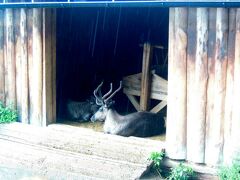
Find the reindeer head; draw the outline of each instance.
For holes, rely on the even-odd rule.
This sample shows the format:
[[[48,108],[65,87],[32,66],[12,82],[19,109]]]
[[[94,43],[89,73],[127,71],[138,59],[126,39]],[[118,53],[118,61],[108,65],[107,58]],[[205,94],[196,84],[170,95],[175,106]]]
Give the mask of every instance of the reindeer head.
[[[112,99],[112,98],[122,87],[122,81],[120,81],[120,85],[118,89],[116,89],[112,94],[112,82],[110,85],[110,89],[106,94],[102,96],[101,89],[103,82],[94,90],[94,93],[93,93],[96,99],[96,104],[100,106],[101,106],[97,112],[91,117],[91,121],[94,122],[98,120],[99,121],[104,121],[106,118],[107,113],[109,109],[109,107],[110,109],[115,102]]]

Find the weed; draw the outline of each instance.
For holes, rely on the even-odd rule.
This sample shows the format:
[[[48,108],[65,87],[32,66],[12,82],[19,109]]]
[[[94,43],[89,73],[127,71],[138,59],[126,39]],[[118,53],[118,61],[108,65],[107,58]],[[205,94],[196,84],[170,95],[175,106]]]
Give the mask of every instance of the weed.
[[[239,180],[240,178],[240,162],[238,161],[234,161],[231,165],[227,166],[223,166],[219,169],[218,174],[218,175],[220,179],[221,180]]]
[[[17,119],[17,111],[12,108],[12,106],[10,106],[4,107],[2,103],[0,101],[0,124],[3,123],[15,122]]]
[[[184,165],[181,162],[179,165],[174,168],[172,168],[170,175],[168,178],[170,180],[187,180],[193,177],[195,173],[194,172],[192,168]]]
[[[161,171],[162,173],[161,168],[161,163],[164,157],[165,157],[165,153],[162,151],[160,152],[152,152],[149,158],[148,159],[153,161],[153,167],[156,172],[157,172],[160,177],[161,177]]]

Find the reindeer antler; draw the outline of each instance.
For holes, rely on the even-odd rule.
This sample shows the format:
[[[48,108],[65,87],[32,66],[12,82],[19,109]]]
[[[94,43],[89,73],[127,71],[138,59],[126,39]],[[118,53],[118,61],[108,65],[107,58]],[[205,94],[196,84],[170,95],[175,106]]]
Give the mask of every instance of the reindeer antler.
[[[122,86],[122,81],[120,81],[120,85],[118,89],[113,92],[107,99],[103,98],[104,103],[106,104],[117,92],[121,90]],[[111,89],[107,94],[109,95],[111,93],[112,89],[112,82],[111,85]],[[109,92],[110,92],[110,93],[109,94]]]
[[[96,104],[101,106],[102,104],[103,106],[104,102],[102,98],[103,97],[99,97],[98,98],[97,93],[102,86],[103,85],[103,81],[102,81],[99,86],[95,89],[93,93],[96,99]]]

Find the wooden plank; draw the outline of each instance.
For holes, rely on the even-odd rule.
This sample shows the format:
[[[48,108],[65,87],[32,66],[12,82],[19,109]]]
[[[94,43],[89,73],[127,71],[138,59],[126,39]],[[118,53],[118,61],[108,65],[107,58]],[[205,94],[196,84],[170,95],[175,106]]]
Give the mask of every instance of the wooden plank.
[[[51,27],[52,32],[51,39],[52,37],[51,43],[52,41],[52,121],[48,123],[56,123],[57,118],[56,103],[56,26],[57,16],[56,9],[52,9],[52,22],[51,20],[52,29]]]
[[[11,9],[6,9],[5,12],[5,18],[4,22],[5,26],[5,34],[4,32],[5,40],[5,44],[6,49],[5,58],[5,66],[7,73],[7,75],[5,81],[6,84],[5,87],[7,91],[6,96],[6,105],[10,105],[14,107],[15,109],[16,105],[16,67],[14,55],[14,43],[13,24],[13,10]]]
[[[2,166],[9,168],[13,171],[17,169],[21,169],[23,175],[26,169],[30,169],[32,173],[36,175],[33,179],[53,179],[120,179],[135,179],[140,177],[142,173],[146,168],[142,166],[119,161],[112,161],[109,159],[100,158],[96,156],[89,156],[84,154],[74,153],[58,150],[53,148],[49,148],[41,146],[37,146],[0,139],[1,150],[0,153],[0,162]],[[20,179],[25,179],[20,176]],[[30,177],[24,177],[28,179]],[[92,170],[94,167],[94,171]]]
[[[186,86],[186,67],[187,45],[187,17],[188,13],[187,8],[170,8],[169,29],[169,48],[168,83],[168,98],[167,121],[166,141],[167,145],[166,150],[168,158],[177,159],[185,159],[186,157],[186,103],[186,95],[187,91]]]
[[[140,106],[137,100],[133,95],[127,94],[126,94],[128,98],[134,107],[137,111],[140,111]]]
[[[231,149],[231,134],[232,116],[232,112],[234,97],[233,95],[234,91],[234,86],[233,88],[234,82],[234,70],[235,50],[235,46],[236,26],[236,10],[235,8],[231,8],[230,10],[229,8],[229,19],[228,48],[228,56],[227,71],[226,88],[225,107],[224,126],[224,152],[223,156],[225,164],[226,163],[230,163]]]
[[[216,43],[215,66],[215,71],[214,94],[214,117],[211,121],[210,135],[209,139],[210,143],[210,151],[211,155],[206,161],[207,164],[214,165],[220,164],[222,160],[223,140],[223,125],[224,119],[225,97],[226,81],[227,59],[227,51],[228,29],[228,10],[224,8],[218,8],[216,16]]]
[[[143,49],[143,56],[142,69],[141,86],[140,104],[140,110],[143,111],[147,111],[149,107],[150,98],[149,97],[151,89],[151,76],[150,69],[152,57],[152,48],[150,44],[151,43],[145,43]]]
[[[20,33],[20,9],[14,9],[13,14],[14,12],[14,19],[13,17],[14,23],[14,40],[15,50],[15,54],[16,70],[16,95],[17,105],[18,117],[18,121],[22,122],[21,121],[21,113],[22,111],[21,98],[22,92],[21,94],[22,87],[21,89],[22,84],[21,79],[22,81],[21,74],[22,76],[21,61],[21,49],[22,47]]]
[[[167,101],[162,101],[158,104],[152,109],[151,110],[150,112],[157,113],[167,105]]]
[[[167,91],[168,87],[167,89],[168,83],[167,85],[166,80],[161,80],[161,78],[155,78],[155,77],[154,75],[151,83],[151,92],[158,92],[158,91],[163,93],[166,94],[167,94],[168,90]],[[126,88],[132,87],[133,89],[138,90],[140,91],[141,85],[141,81],[135,78],[127,78],[129,79],[124,79],[123,82],[123,87]]]
[[[28,80],[28,58],[27,43],[28,45],[27,36],[27,13],[26,9],[20,9],[20,39],[21,45],[20,49],[21,53],[21,83],[22,83],[20,87],[21,87],[21,111],[22,109],[21,116],[21,122],[24,123],[28,124],[29,122],[29,104],[28,99],[29,101],[28,94],[29,96],[28,89],[28,85],[29,87]]]
[[[166,102],[167,98],[167,95],[165,93],[157,92],[151,92],[150,97],[152,99],[161,100],[165,100]],[[133,95],[136,96],[140,96],[140,91],[132,88],[124,88],[123,91],[125,94]]]
[[[43,9],[43,125],[45,126],[49,124],[49,122],[53,122],[53,118],[52,111],[53,113],[53,108],[52,99],[53,101],[52,92],[53,92],[52,87],[52,44],[51,39],[52,34],[51,30],[52,26],[51,27],[52,18],[52,14],[51,9]]]
[[[212,155],[211,152],[211,142],[210,140],[211,136],[210,132],[212,119],[214,118],[214,96],[215,68],[215,57],[216,45],[215,47],[216,41],[216,8],[210,8],[209,11],[209,22],[212,21],[209,24],[208,43],[208,78],[207,97],[206,117],[206,126],[205,145],[205,161],[206,163],[207,159],[210,159]]]
[[[33,18],[32,39],[32,56],[33,60],[32,65],[30,68],[32,68],[32,76],[30,76],[30,83],[32,94],[30,98],[31,106],[32,104],[31,113],[30,124],[41,126],[43,125],[42,118],[42,87],[43,89],[42,80],[42,72],[43,68],[42,59],[42,9],[33,9]]]
[[[238,156],[240,152],[240,146],[239,141],[240,133],[239,128],[240,130],[240,120],[239,122],[240,116],[240,108],[239,110],[240,104],[240,48],[235,48],[235,53],[234,72],[234,95],[233,106],[232,117],[231,142],[231,149],[232,147],[231,154],[232,155],[231,159],[235,158],[235,156]],[[240,47],[240,8],[237,8],[236,13],[236,30],[235,43],[235,47]]]
[[[106,163],[102,162],[103,163],[100,169],[104,169],[106,171],[105,167],[112,170],[115,174],[120,172],[109,166],[108,160],[120,168],[125,165],[127,172],[121,173],[127,175],[133,174],[132,176],[127,178],[127,176],[119,178],[128,179],[136,179],[135,169],[131,169],[135,167],[139,170],[137,174],[139,176],[144,171],[151,162],[147,160],[147,159],[152,151],[161,151],[165,147],[163,143],[158,141],[134,137],[124,137],[96,132],[90,129],[81,128],[57,124],[50,125],[46,128],[43,128],[17,123],[10,124],[0,125],[0,140],[10,140],[6,142],[13,142],[18,143],[18,150],[21,150],[22,145],[28,145],[28,151],[23,151],[20,159],[22,163],[22,165],[28,162],[32,162],[33,153],[35,158],[34,164],[38,164],[39,153],[32,151],[32,148],[36,149],[40,148],[43,154],[47,149],[49,155],[45,157],[42,165],[47,165],[49,171],[59,163],[57,156],[52,156],[53,154],[58,155],[60,151],[66,158],[73,157],[80,160],[92,157],[92,162],[85,161],[78,165],[80,167],[87,167],[89,163],[93,166],[99,159],[106,160]],[[2,164],[9,163],[10,159],[15,164],[15,158],[19,156],[20,153],[13,148],[5,145],[2,154],[7,153],[2,158],[9,159],[4,162],[0,157]],[[11,152],[11,148],[15,151],[14,156],[10,157],[8,156]],[[48,161],[52,162],[51,167],[47,163]],[[56,161],[49,160],[50,156]],[[62,162],[57,170],[61,169]],[[85,168],[81,171],[76,172],[85,172]],[[111,144],[111,148],[109,148],[108,144]],[[80,158],[74,156],[78,154]],[[93,170],[90,167],[90,172]],[[6,153],[7,148],[9,152]]]
[[[194,99],[195,95],[194,87],[195,83],[195,74],[196,54],[197,34],[196,35],[197,29],[197,9],[195,8],[189,8],[188,19],[188,40],[187,59],[187,150],[188,148],[187,155],[187,160],[191,159],[192,153],[191,154],[192,144],[192,140],[193,142],[192,136],[195,132],[193,128],[192,130],[192,126],[194,126],[195,120],[195,103]]]
[[[4,70],[5,72],[4,67],[4,10],[1,9],[0,12],[0,100],[4,105],[5,101],[5,75]]]

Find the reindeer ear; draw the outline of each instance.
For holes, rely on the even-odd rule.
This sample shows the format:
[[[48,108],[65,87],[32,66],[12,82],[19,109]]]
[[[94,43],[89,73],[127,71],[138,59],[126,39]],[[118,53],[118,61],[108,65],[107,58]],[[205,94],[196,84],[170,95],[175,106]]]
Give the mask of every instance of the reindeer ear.
[[[108,108],[114,105],[116,103],[114,102],[116,101],[112,100],[108,102],[107,106]]]

